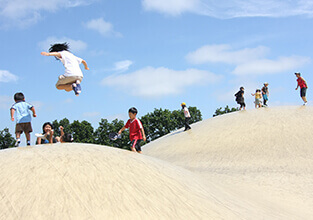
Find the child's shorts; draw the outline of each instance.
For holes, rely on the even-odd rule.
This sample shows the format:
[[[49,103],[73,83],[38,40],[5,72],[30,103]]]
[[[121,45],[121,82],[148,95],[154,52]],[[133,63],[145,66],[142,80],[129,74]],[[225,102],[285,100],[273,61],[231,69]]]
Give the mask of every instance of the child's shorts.
[[[20,123],[16,124],[15,133],[18,134],[22,134],[23,132],[27,133],[31,133],[33,131],[32,128],[31,123],[29,122],[27,123]]]
[[[139,139],[135,139],[137,140],[133,140],[131,143],[131,147],[134,148],[135,146],[136,151],[141,151],[141,149],[140,142],[143,140]]]
[[[255,104],[257,105],[262,104],[262,103],[261,99],[255,99]]]
[[[301,88],[300,91],[300,95],[301,97],[305,97],[306,96],[306,92],[307,88]]]
[[[56,87],[60,86],[58,85],[63,85],[75,83],[77,80],[82,81],[83,77],[79,76],[68,76],[60,75],[58,80],[56,84]]]

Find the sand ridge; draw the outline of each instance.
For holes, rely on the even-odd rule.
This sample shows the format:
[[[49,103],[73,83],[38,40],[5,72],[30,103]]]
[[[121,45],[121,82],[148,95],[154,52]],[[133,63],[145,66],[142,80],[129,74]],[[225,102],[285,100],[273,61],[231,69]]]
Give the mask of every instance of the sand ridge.
[[[232,210],[237,210],[245,219],[304,219],[310,219],[313,214],[313,188],[313,158],[313,137],[312,133],[313,117],[313,108],[309,106],[291,107],[284,107],[266,108],[230,113],[203,121],[192,126],[192,130],[185,132],[177,131],[150,144],[144,150],[146,154],[185,168],[196,173],[209,183],[220,188],[211,192],[224,195],[219,196],[225,205],[227,204]],[[243,202],[246,207],[242,206]]]
[[[0,151],[0,219],[177,219],[311,219],[313,215],[313,158],[312,136],[313,114],[313,107],[287,107],[266,108],[230,113],[203,121],[192,125],[192,130],[185,132],[179,130],[165,136],[143,147],[143,155],[110,147],[87,144],[57,144],[15,148]]]
[[[50,145],[20,148],[5,150],[0,153],[0,172],[2,177],[0,181],[0,219],[117,219],[182,219],[186,217],[193,219],[207,218],[222,219],[226,216],[233,218],[237,218],[235,214],[229,211],[207,192],[205,186],[196,181],[197,177],[188,171],[156,159],[126,151],[108,147],[84,144],[56,144]]]

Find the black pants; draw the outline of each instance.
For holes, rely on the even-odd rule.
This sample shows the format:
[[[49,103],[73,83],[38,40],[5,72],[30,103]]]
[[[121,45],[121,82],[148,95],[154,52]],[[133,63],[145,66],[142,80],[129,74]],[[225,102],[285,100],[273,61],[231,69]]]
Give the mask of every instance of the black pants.
[[[191,129],[190,125],[189,124],[190,117],[185,117],[185,131]]]

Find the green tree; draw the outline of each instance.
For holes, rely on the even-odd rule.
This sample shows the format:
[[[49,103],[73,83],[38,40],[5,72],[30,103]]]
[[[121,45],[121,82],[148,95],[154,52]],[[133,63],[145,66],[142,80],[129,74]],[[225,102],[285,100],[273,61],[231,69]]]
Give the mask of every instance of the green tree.
[[[130,149],[129,145],[130,145],[129,135],[129,131],[128,130],[124,131],[121,138],[114,141],[109,140],[109,134],[113,132],[117,132],[124,126],[124,122],[125,121],[116,119],[111,122],[111,123],[106,119],[101,119],[100,123],[99,121],[99,126],[94,133],[95,143],[98,144],[110,146],[125,149]]]
[[[184,126],[184,121],[185,119],[183,110],[177,110],[171,111],[167,109],[164,109],[164,111],[161,107],[160,109],[154,109],[154,111],[143,116],[140,119],[144,127],[147,139],[147,143],[165,135]],[[189,109],[191,116],[190,124],[197,122],[202,120],[202,116],[200,110],[199,110],[195,107],[191,107],[187,108]]]
[[[73,135],[74,142],[81,143],[95,143],[94,133],[94,129],[90,123],[84,120],[85,121],[79,122],[78,120],[74,120],[73,123],[69,123],[71,122],[66,118],[65,118],[59,121],[55,120],[52,122],[54,129],[54,135],[57,136],[61,136],[59,127],[62,126],[64,129],[64,133],[68,133]]]
[[[58,122],[59,121],[55,120],[53,121],[52,124],[54,128],[54,136],[61,136],[59,127],[62,126],[64,129],[64,133],[73,133],[70,130],[70,121],[66,118],[63,119]]]
[[[84,120],[85,121],[79,122],[78,120],[74,120],[69,126],[69,132],[72,133],[74,141],[74,142],[83,143],[94,143],[94,130],[91,124],[91,123],[88,122]]]
[[[232,107],[231,110],[227,104],[226,107],[225,107],[223,111],[222,108],[223,107],[218,108],[213,115],[213,117],[224,114],[240,110],[237,108]]]
[[[15,140],[10,133],[8,128],[4,128],[4,129],[0,131],[0,149],[4,149],[8,148],[16,146],[15,145]]]
[[[154,111],[143,116],[140,119],[142,123],[145,130],[147,141],[148,142],[149,142],[169,133],[174,129],[175,123],[173,126],[172,119],[172,114],[170,110],[161,108],[159,109],[154,109]]]

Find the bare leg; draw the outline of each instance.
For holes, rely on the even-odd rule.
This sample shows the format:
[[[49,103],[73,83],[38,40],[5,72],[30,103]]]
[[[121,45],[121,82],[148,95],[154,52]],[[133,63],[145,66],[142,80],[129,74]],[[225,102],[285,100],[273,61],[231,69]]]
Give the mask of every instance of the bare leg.
[[[30,141],[30,133],[25,133],[25,134],[27,141]]]
[[[307,102],[307,100],[305,96],[302,97],[302,98],[305,103]]]
[[[72,84],[65,84],[61,85],[58,85],[57,88],[59,90],[64,90],[68,92],[72,91]]]

